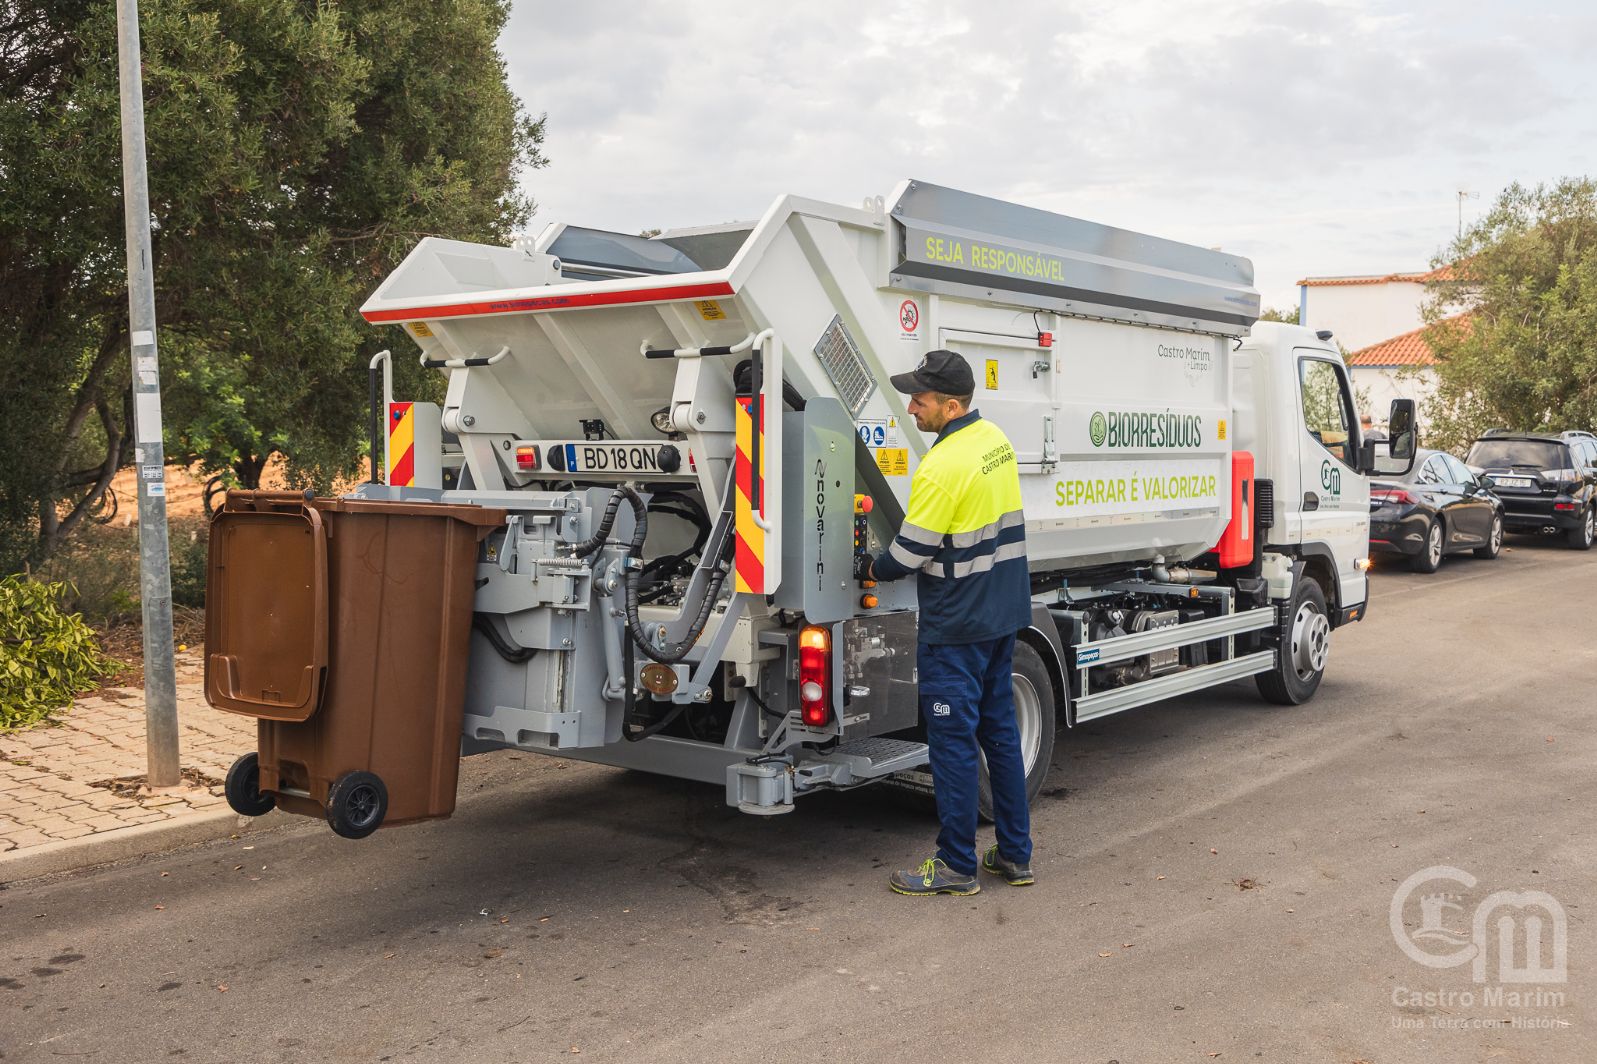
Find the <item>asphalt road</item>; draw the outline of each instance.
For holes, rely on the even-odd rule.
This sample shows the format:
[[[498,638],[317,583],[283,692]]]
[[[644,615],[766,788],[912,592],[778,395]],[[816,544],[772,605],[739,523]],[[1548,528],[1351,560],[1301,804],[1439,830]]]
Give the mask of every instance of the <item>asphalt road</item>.
[[[559,1059],[686,1061],[961,1059],[1108,1062],[1588,1061],[1597,1059],[1597,936],[1588,917],[1597,875],[1590,816],[1597,672],[1597,552],[1579,555],[1548,542],[1514,540],[1500,561],[1449,560],[1435,577],[1378,569],[1370,619],[1336,634],[1328,677],[1312,704],[1291,710],[1263,704],[1247,683],[1091,724],[1067,735],[1035,817],[1038,885],[1022,889],[994,883],[973,899],[909,899],[888,892],[886,873],[927,853],[936,827],[924,813],[868,790],[803,800],[796,815],[766,820],[728,811],[714,788],[505,752],[468,761],[457,817],[347,843],[309,820],[280,831],[0,891],[0,1056],[7,1061],[533,1061]],[[1567,982],[1501,983],[1492,912],[1482,982],[1465,966],[1426,967],[1399,950],[1388,916],[1398,885],[1428,866],[1457,866],[1476,884],[1423,884],[1403,911],[1404,933],[1431,930],[1421,955],[1469,949],[1472,916],[1490,891],[1547,891],[1567,916]],[[1425,923],[1420,896],[1450,889],[1458,906]]]

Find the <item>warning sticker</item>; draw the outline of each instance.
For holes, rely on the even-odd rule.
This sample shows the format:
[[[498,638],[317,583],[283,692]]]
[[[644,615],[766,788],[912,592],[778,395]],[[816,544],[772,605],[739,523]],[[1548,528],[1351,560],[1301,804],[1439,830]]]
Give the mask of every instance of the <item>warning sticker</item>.
[[[995,390],[999,388],[998,373],[998,363],[996,359],[987,359],[985,365],[986,388],[989,390]]]
[[[434,334],[425,322],[418,321],[409,323],[409,328],[413,335],[418,338],[431,338]]]
[[[871,448],[896,447],[901,443],[896,416],[885,419],[863,419],[857,422],[857,432],[862,443]]]
[[[695,306],[703,320],[708,321],[724,320],[727,316],[717,301],[712,300],[695,301]]]
[[[879,469],[885,476],[903,476],[908,474],[908,450],[904,448],[883,448],[876,451],[876,461]]]
[[[1225,419],[1218,419],[1218,439],[1222,441],[1226,440],[1227,436],[1227,424]]]
[[[920,340],[920,309],[917,302],[913,299],[904,299],[901,304],[899,310],[900,338],[906,340]]]

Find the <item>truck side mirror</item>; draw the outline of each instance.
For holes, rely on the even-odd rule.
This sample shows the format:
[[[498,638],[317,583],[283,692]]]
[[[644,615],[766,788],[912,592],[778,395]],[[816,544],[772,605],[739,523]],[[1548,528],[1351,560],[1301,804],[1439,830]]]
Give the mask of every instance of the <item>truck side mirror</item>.
[[[1374,443],[1365,443],[1363,451],[1365,473],[1383,476],[1403,477],[1413,468],[1418,448],[1415,401],[1411,399],[1394,399],[1391,405],[1388,422],[1388,440],[1385,445],[1385,455],[1378,455]]]

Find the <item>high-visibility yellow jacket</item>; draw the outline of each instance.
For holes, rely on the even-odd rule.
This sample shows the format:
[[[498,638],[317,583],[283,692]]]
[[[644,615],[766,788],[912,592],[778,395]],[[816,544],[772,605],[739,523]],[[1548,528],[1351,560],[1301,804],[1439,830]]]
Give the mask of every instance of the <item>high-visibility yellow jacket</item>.
[[[1031,616],[1030,588],[1025,546],[1025,526],[1016,456],[1010,443],[1000,429],[973,410],[947,424],[915,471],[904,524],[889,548],[873,561],[873,572],[878,580],[891,580],[916,572],[921,642],[947,644],[973,643],[1010,635],[1029,625]]]

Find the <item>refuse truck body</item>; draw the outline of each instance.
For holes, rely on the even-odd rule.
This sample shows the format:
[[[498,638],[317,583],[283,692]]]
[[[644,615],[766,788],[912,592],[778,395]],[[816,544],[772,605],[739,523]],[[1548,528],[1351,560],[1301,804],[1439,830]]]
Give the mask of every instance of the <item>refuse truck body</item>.
[[[1250,676],[1271,702],[1306,703],[1322,681],[1334,629],[1365,616],[1370,473],[1403,472],[1416,444],[1411,401],[1393,404],[1390,448],[1361,440],[1348,374],[1330,334],[1262,321],[1247,259],[912,180],[857,208],[783,196],[758,221],[635,236],[555,223],[511,248],[426,238],[361,309],[369,323],[401,325],[448,384],[441,404],[394,400],[383,359],[374,360],[373,446],[387,473],[353,494],[373,502],[471,504],[506,515],[479,543],[461,724],[463,754],[510,747],[724,785],[727,803],[753,814],[787,813],[804,793],[881,782],[931,788],[916,691],[915,581],[865,586],[851,578],[854,556],[891,543],[932,436],[918,432],[888,380],[937,347],[961,352],[976,372],[974,407],[1012,441],[1023,490],[1032,620],[1017,642],[1014,692],[1031,795],[1048,772],[1057,729]]]

